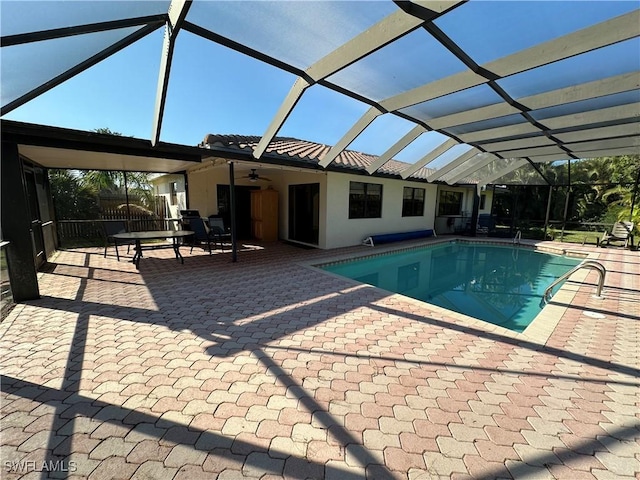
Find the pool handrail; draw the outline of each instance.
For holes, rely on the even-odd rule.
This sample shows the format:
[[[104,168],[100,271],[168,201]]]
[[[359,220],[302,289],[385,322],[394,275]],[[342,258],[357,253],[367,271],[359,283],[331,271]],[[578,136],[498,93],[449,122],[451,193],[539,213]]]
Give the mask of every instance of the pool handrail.
[[[514,245],[517,244],[519,245],[521,241],[522,237],[522,231],[520,230],[518,230],[515,235],[513,239],[513,243]]]
[[[553,288],[562,281],[566,279],[579,270],[583,268],[589,268],[597,270],[599,273],[599,280],[596,293],[597,297],[601,297],[601,294],[606,274],[606,268],[601,263],[591,260],[584,261],[561,276],[548,286],[543,295],[543,301],[546,305],[550,298],[548,298],[552,292]]]

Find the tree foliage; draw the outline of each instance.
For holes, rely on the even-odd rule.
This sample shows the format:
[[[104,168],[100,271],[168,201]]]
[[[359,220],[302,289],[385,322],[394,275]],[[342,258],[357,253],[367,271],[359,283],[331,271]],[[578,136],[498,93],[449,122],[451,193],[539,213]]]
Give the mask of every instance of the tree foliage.
[[[626,155],[617,157],[604,157],[580,160],[572,160],[570,165],[565,161],[552,164],[536,164],[540,172],[528,165],[496,180],[495,184],[520,185],[539,185],[544,182],[540,173],[555,187],[552,197],[551,219],[564,219],[564,211],[568,191],[569,197],[567,220],[579,222],[599,222],[610,223],[617,220],[629,220],[631,212],[634,188],[640,169],[640,155]],[[528,197],[526,209],[539,211],[547,205],[536,193]],[[633,213],[634,221],[640,224],[640,205],[636,205]],[[640,194],[636,200],[636,204],[640,204]],[[569,181],[571,189],[567,189]]]
[[[119,171],[97,170],[50,170],[50,180],[58,219],[94,219],[99,217],[100,211],[100,197],[108,196],[115,197],[124,197],[128,191],[131,202],[143,209],[147,209],[153,206],[154,199],[153,190],[146,173],[142,172],[125,172]],[[108,128],[96,128],[95,133],[122,136],[120,132],[113,131]]]
[[[50,170],[49,175],[51,190],[54,202],[56,217],[59,220],[84,219],[95,219],[99,217],[99,208],[95,192],[83,185],[77,175],[69,170]]]
[[[125,194],[126,189],[131,196],[137,198],[144,208],[152,205],[153,201],[152,187],[145,172],[129,172],[102,170],[88,170],[78,172],[79,180],[84,187],[92,191],[97,195],[104,193],[111,195]],[[122,133],[110,130],[108,127],[93,129],[97,133],[118,136],[123,136]]]

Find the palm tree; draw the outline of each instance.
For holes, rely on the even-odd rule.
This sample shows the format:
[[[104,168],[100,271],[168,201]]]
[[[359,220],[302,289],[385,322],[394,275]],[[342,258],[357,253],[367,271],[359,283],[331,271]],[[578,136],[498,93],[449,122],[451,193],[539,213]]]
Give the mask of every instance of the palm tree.
[[[137,197],[142,206],[148,207],[152,205],[154,199],[151,186],[146,173],[141,172],[105,171],[99,170],[80,171],[80,181],[83,186],[94,191],[97,195],[102,192],[110,194],[124,194],[128,192],[133,196]],[[123,136],[122,133],[113,131],[106,127],[93,130],[97,133],[119,136]]]

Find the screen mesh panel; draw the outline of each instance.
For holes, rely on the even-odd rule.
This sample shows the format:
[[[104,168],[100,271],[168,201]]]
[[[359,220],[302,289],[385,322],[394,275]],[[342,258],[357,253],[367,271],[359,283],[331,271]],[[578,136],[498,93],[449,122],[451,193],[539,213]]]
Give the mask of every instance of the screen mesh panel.
[[[307,90],[285,122],[278,134],[280,136],[290,137],[330,144],[336,143],[344,132],[348,130],[367,109],[367,105],[315,84]],[[320,131],[325,131],[325,136],[318,135]],[[278,106],[269,113],[274,114]],[[340,116],[335,114],[341,112]],[[263,133],[263,130],[256,133]]]
[[[496,92],[486,85],[480,85],[471,88],[403,109],[400,111],[419,119],[426,121],[430,119],[474,109],[502,102],[503,100]]]
[[[0,91],[1,105],[6,105],[100,52],[114,43],[125,38],[141,27],[131,27],[123,29],[80,35],[39,42],[29,43],[2,48],[2,60],[0,66],[0,70],[2,78],[2,87]]]
[[[520,185],[547,185],[547,183],[537,170],[530,164],[528,163],[511,172],[497,178],[491,183],[497,184]],[[554,179],[548,179],[552,181]]]
[[[347,41],[361,33],[397,9],[394,4],[385,2],[342,2],[308,1],[302,2],[284,1],[194,1],[187,16],[188,21],[302,69],[305,69]]]
[[[161,14],[166,14],[169,6],[170,1],[76,1],[12,1],[0,1],[0,29],[3,36],[13,35],[60,28],[146,16]],[[26,8],[29,14],[24,13]]]
[[[513,98],[519,98],[581,84],[617,75],[640,70],[640,37],[629,40],[591,51],[570,58],[533,69],[498,80],[497,83],[509,93]]]
[[[368,98],[379,101],[418,87],[424,84],[441,79],[462,71],[466,69],[463,63],[459,60],[424,30],[420,29],[401,38],[329,77],[329,81],[343,87],[348,88]]]
[[[520,1],[508,2],[508,8],[504,8],[506,2],[493,2],[471,1],[455,9],[434,22],[446,33],[480,65],[491,61],[593,25],[634,10],[638,7],[634,2],[562,1]],[[576,15],[578,9],[580,14]]]

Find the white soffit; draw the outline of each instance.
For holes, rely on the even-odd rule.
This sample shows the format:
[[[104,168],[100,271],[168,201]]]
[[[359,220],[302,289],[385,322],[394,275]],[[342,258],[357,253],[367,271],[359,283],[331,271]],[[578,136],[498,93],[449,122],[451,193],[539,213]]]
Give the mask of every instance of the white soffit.
[[[53,168],[87,170],[116,170],[167,173],[180,172],[201,163],[188,161],[154,157],[91,151],[28,145],[19,145],[19,153],[29,159],[46,168]]]

